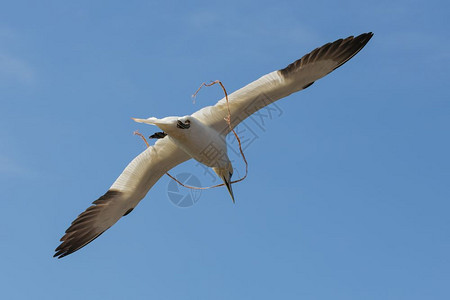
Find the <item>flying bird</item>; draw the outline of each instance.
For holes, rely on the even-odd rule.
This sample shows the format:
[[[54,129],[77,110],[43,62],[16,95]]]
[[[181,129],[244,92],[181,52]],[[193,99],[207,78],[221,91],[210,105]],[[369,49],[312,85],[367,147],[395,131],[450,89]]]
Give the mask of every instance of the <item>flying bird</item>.
[[[228,96],[228,104],[226,98],[221,99],[216,105],[204,107],[191,115],[180,117],[133,119],[138,122],[154,125],[163,130],[151,136],[158,139],[156,143],[148,148],[132,160],[104,195],[99,198],[73,221],[61,239],[61,243],[55,250],[54,257],[62,258],[82,248],[102,234],[122,217],[130,213],[145,196],[151,187],[167,172],[174,167],[192,158],[213,169],[226,186],[234,202],[234,197],[231,185],[231,178],[233,174],[233,168],[227,153],[226,136],[232,128],[260,109],[295,92],[308,88],[317,80],[328,74],[348,61],[366,45],[374,34],[370,32],[355,37],[351,36],[328,43],[316,49],[284,68],[265,75]],[[217,151],[213,159],[207,149]],[[223,120],[231,116],[229,124]]]

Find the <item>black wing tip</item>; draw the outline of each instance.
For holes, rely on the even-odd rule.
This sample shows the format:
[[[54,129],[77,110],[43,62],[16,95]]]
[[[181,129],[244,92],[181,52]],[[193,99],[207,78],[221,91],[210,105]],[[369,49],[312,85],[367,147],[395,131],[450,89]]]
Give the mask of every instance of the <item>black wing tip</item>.
[[[52,256],[60,259],[75,252],[79,250],[93,241],[106,231],[108,229],[105,229],[105,230],[91,238],[90,240],[82,244],[79,244],[81,245],[73,248],[73,249],[65,247],[60,249],[58,249],[59,247],[55,249],[56,253]],[[63,243],[59,246],[63,245],[64,241]]]
[[[348,61],[361,51],[370,40],[372,38],[373,34],[372,32],[367,32],[369,33],[364,33],[359,35],[355,37],[350,37],[345,40],[349,39],[349,43],[352,43],[348,47],[347,51],[345,51],[344,56],[348,55],[348,57],[341,61],[333,70],[337,69]]]
[[[301,58],[290,64],[286,67],[279,70],[280,74],[284,77],[289,77],[289,75],[308,63],[322,57],[328,57],[337,61],[337,64],[330,72],[336,69],[352,58],[354,56],[366,45],[373,36],[373,32],[366,32],[368,33],[363,33],[355,37],[351,36],[328,43],[315,49]]]
[[[110,189],[102,196],[93,202],[93,204],[76,218],[65,232],[66,234],[60,239],[61,243],[55,250],[56,253],[52,256],[59,259],[77,251],[85,246],[97,238],[109,228],[107,228],[102,231],[97,233],[88,227],[90,224],[90,217],[95,216],[95,211],[100,205],[105,203],[113,197],[121,195],[123,193],[118,190],[114,190]]]

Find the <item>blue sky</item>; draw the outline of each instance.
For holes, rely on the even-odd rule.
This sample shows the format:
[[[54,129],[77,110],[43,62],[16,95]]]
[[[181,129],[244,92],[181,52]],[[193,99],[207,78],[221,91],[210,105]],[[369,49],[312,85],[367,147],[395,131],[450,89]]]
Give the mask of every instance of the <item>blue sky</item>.
[[[449,181],[450,177],[450,94],[448,90],[450,63],[450,42],[448,38],[448,3],[444,1],[239,1],[211,1],[175,2],[121,1],[3,1],[0,5],[0,181],[3,211],[0,221],[0,280],[4,299],[272,299],[449,299],[450,261]],[[84,249],[59,261],[51,257],[65,228],[92,202],[104,193],[132,158],[145,148],[143,142],[131,134],[137,128],[147,136],[155,131],[150,126],[134,123],[130,118],[189,114],[206,105],[214,104],[223,95],[218,87],[202,90],[194,105],[190,96],[202,82],[220,78],[230,92],[273,70],[279,69],[326,42],[369,31],[376,34],[366,47],[347,64],[304,91],[277,102],[278,113],[261,126],[247,121],[254,138],[245,151],[249,164],[249,178],[233,187],[237,203],[233,205],[224,187],[202,192],[194,206],[180,209],[168,199],[169,177],[163,177],[133,212]],[[173,169],[172,174],[191,173],[205,186],[214,183],[193,161]]]

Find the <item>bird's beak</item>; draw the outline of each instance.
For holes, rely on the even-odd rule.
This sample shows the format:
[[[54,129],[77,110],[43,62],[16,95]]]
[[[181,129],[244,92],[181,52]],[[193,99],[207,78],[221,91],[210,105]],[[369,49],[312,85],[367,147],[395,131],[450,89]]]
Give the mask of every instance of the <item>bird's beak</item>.
[[[234,195],[233,192],[231,184],[231,178],[227,180],[225,177],[222,177],[223,180],[227,188],[232,199],[233,203],[235,203]]]
[[[136,122],[143,123],[157,126],[158,127],[162,130],[168,132],[170,132],[170,130],[173,125],[173,119],[168,118],[160,119],[152,117],[151,118],[145,119],[131,118]]]
[[[135,122],[148,124],[155,125],[157,126],[159,122],[157,121],[160,121],[156,118],[152,118],[154,117],[146,119],[132,118]]]

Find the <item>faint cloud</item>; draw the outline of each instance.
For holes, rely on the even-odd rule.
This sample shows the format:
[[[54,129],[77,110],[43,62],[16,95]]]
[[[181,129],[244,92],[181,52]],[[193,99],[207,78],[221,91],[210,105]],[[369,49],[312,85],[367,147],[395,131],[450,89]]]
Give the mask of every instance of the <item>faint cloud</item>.
[[[426,48],[430,46],[430,44],[434,46],[438,41],[434,36],[428,33],[424,32],[412,31],[396,31],[398,32],[393,32],[389,35],[385,36],[385,42],[389,46],[401,46],[410,48],[411,46],[423,48]],[[441,42],[440,38],[439,42]]]
[[[24,167],[19,164],[10,158],[4,155],[0,154],[0,175],[5,175],[9,177],[13,177],[20,176],[18,177],[28,176],[32,176],[36,173],[35,172]]]
[[[17,35],[11,30],[7,28],[0,28],[0,39],[7,39],[7,38],[11,39],[16,37]]]
[[[386,48],[403,49],[417,51],[426,51],[430,53],[442,53],[444,56],[447,55],[450,49],[450,43],[441,36],[437,34],[432,32],[404,31],[400,31],[398,32],[392,32],[391,34],[384,37],[383,46]]]
[[[322,42],[323,42],[320,36],[316,31],[309,29],[308,29],[304,26],[298,25],[286,30],[285,35],[286,39],[297,41],[300,39],[305,43],[309,43],[318,44]]]
[[[203,29],[210,28],[214,28],[218,34],[231,38],[239,39],[240,38],[251,39],[273,37],[277,39],[282,39],[295,42],[302,41],[306,43],[320,41],[320,38],[316,32],[308,28],[295,19],[287,17],[277,20],[277,22],[265,22],[255,23],[255,20],[251,18],[239,18],[239,15],[225,12],[219,12],[211,10],[203,10],[190,13],[187,17],[186,24],[201,33]],[[267,11],[268,14],[267,19],[269,20],[272,16],[270,15],[271,11]]]
[[[220,20],[220,18],[215,12],[209,11],[198,11],[188,16],[188,23],[192,26],[197,28],[201,28],[208,27],[212,26]]]
[[[9,54],[12,51],[7,51],[6,46],[16,44],[18,37],[17,33],[10,29],[6,28],[0,28],[0,80],[4,82],[7,81],[13,81],[25,84],[29,84],[33,82],[35,77],[33,68],[23,59],[16,55]]]
[[[31,67],[23,60],[0,52],[0,80],[11,80],[18,81],[22,83],[29,84],[34,81],[34,73]]]

